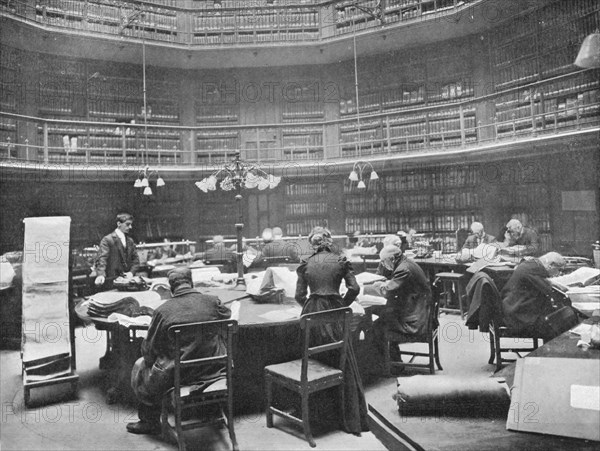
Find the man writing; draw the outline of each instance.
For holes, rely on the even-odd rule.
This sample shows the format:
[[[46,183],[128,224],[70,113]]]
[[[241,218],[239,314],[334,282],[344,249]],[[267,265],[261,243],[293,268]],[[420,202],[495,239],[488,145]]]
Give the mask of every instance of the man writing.
[[[127,424],[127,431],[136,434],[155,434],[160,432],[161,399],[164,392],[174,386],[174,359],[178,352],[185,352],[185,358],[202,358],[225,354],[226,346],[221,336],[214,336],[208,340],[204,337],[181,337],[183,344],[182,349],[175,349],[174,340],[168,336],[168,329],[173,325],[229,319],[232,313],[217,297],[200,293],[193,289],[191,269],[181,266],[170,271],[168,277],[172,297],[159,306],[154,312],[147,336],[141,345],[142,357],[136,361],[132,370],[131,379],[132,388],[138,400],[138,415],[140,421]],[[220,378],[220,368],[213,368],[209,373],[193,375],[199,380],[205,380],[208,384]]]
[[[380,318],[374,323],[374,336],[377,343],[382,349],[384,345],[383,334],[385,329],[391,332],[411,335],[424,333],[427,326],[427,306],[431,296],[431,288],[424,272],[416,263],[405,256],[400,248],[394,245],[388,245],[381,250],[380,255],[381,263],[391,274],[386,282],[376,282],[370,287],[365,285],[365,294],[377,295],[385,297],[387,301],[380,314]]]
[[[139,258],[135,244],[132,238],[128,236],[133,224],[133,216],[127,213],[121,213],[116,216],[117,224],[117,228],[110,234],[102,238],[95,264],[95,268],[97,276],[95,280],[95,285],[107,289],[112,288],[112,283],[117,277],[122,276],[129,278],[133,277],[139,268]]]
[[[517,257],[530,256],[539,256],[539,239],[537,234],[532,228],[524,227],[520,221],[516,219],[511,219],[506,225],[507,230],[506,235],[508,239],[508,246],[501,249],[500,254]]]
[[[486,233],[485,232],[483,224],[479,222],[473,222],[470,227],[472,234],[468,236],[463,245],[463,249],[473,249],[477,248],[481,244],[487,244],[491,243],[496,242],[496,238],[493,236]]]

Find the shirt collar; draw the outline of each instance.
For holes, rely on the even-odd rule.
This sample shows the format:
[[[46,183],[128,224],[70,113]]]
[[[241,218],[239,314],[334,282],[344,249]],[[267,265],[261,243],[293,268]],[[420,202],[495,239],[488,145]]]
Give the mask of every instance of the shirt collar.
[[[118,228],[114,230],[117,236],[118,236],[122,243],[125,248],[126,246],[126,237],[124,233],[119,229]]]

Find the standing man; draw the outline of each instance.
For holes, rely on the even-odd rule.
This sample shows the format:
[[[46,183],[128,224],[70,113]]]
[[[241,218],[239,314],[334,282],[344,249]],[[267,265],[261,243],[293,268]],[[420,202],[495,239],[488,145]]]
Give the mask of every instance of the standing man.
[[[127,213],[121,213],[116,216],[117,224],[117,228],[110,234],[102,238],[95,264],[95,268],[97,276],[95,280],[95,285],[104,289],[110,289],[114,280],[121,275],[130,278],[136,273],[139,267],[139,259],[135,244],[132,238],[128,236],[133,224],[133,216]]]
[[[140,421],[127,424],[127,431],[136,434],[160,434],[161,399],[164,392],[174,386],[174,361],[178,352],[185,353],[187,358],[200,358],[223,355],[226,349],[226,345],[222,337],[216,335],[209,338],[202,336],[190,337],[183,336],[182,349],[176,349],[174,341],[168,334],[168,329],[173,325],[229,319],[231,315],[230,309],[222,304],[218,297],[204,294],[193,289],[191,269],[185,267],[180,267],[169,271],[168,278],[172,296],[154,311],[147,335],[141,346],[142,356],[135,362],[131,375],[131,384],[138,401],[138,415]],[[207,385],[222,378],[221,369],[215,367],[202,374],[196,374],[198,380],[206,381]]]
[[[473,222],[470,227],[472,234],[468,236],[463,245],[463,249],[474,249],[481,244],[487,244],[491,243],[496,242],[496,238],[489,234],[485,233],[484,227],[482,223],[478,222]]]

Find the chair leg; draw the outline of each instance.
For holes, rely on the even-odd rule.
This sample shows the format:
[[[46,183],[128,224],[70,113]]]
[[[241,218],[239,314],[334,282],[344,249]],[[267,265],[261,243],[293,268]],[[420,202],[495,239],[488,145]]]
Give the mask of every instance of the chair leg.
[[[496,371],[498,371],[503,368],[502,367],[502,351],[500,343],[501,338],[499,334],[499,331],[495,331],[494,338],[495,349],[496,357]]]
[[[273,427],[273,414],[271,410],[272,400],[272,378],[267,374],[265,378],[266,400],[266,425],[269,429]]]
[[[440,362],[439,355],[439,343],[437,335],[434,339],[435,360],[435,361],[439,370],[442,371],[443,371],[443,369]]]
[[[239,449],[235,433],[234,427],[233,410],[231,405],[228,401],[227,410],[226,420],[227,422],[227,426],[231,442],[232,442],[232,447],[233,451],[238,451]]]
[[[434,344],[433,339],[430,339],[428,343],[429,353],[429,368],[430,374],[435,374],[434,359]]]
[[[391,345],[390,341],[386,338],[384,338],[384,367],[385,375],[387,376],[391,376],[390,345]]]
[[[492,332],[491,325],[490,327],[489,335],[490,349],[490,356],[488,362],[489,364],[493,364],[495,360],[495,346],[494,342],[495,338],[495,333]]]
[[[316,445],[312,435],[309,420],[309,394],[302,394],[301,409],[302,407],[302,420],[304,432],[306,438],[308,442],[311,447],[315,447]]]

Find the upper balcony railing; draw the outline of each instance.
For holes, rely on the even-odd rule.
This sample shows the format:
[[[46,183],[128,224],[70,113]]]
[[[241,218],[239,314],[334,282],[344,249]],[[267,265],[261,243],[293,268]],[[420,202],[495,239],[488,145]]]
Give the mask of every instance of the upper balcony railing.
[[[178,126],[131,124],[47,119],[0,112],[0,160],[16,162],[23,161],[45,164],[155,165],[188,167],[217,164],[227,161],[238,151],[245,160],[269,163],[285,161],[332,160],[378,157],[423,156],[459,149],[476,149],[496,143],[503,144],[536,137],[551,136],[580,131],[600,131],[600,83],[586,70],[476,98],[451,103],[394,110],[360,116],[360,135],[355,116],[329,121],[246,125]],[[265,129],[272,139],[264,143]],[[22,138],[22,130],[27,130],[29,138]]]
[[[208,46],[268,44],[274,42],[307,42],[322,41],[359,30],[380,28],[383,23],[372,14],[366,14],[364,10],[375,10],[376,0],[338,1],[282,0],[275,1],[259,0],[234,0],[194,2],[194,7],[188,9],[181,7],[182,2],[173,1],[151,2],[99,0],[0,0],[0,13],[32,23],[64,30],[122,36],[175,44]],[[382,16],[386,27],[447,15],[468,7],[465,0],[381,0]],[[354,8],[355,3],[364,9]]]

